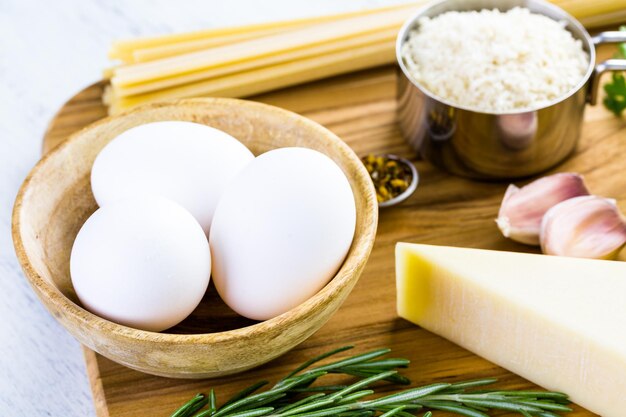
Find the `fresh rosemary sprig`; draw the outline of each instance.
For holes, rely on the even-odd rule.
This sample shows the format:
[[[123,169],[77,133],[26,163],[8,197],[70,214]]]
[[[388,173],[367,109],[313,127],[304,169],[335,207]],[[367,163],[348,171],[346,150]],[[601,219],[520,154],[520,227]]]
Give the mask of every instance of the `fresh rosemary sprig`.
[[[380,358],[389,353],[391,349],[379,349],[315,367],[311,366],[329,357],[352,348],[347,346],[326,353],[309,360],[265,391],[258,392],[268,381],[261,381],[239,392],[219,407],[213,389],[208,396],[199,393],[175,412],[170,417],[324,417],[328,416],[349,417],[410,417],[415,416],[432,417],[432,410],[445,411],[468,417],[489,417],[488,412],[498,410],[516,412],[525,417],[561,417],[557,413],[571,411],[567,395],[558,392],[488,390],[483,388],[496,382],[494,378],[452,383],[439,383],[408,389],[392,394],[369,399],[376,392],[368,387],[379,381],[387,381],[395,384],[408,385],[411,381],[398,373],[398,369],[407,367],[410,360],[399,358]],[[343,374],[359,378],[350,385],[312,385],[317,381],[328,374]]]

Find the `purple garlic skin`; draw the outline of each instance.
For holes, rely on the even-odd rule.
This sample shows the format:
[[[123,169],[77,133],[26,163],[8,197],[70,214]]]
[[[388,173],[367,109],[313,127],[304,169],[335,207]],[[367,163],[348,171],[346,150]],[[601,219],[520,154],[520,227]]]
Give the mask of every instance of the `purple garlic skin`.
[[[511,184],[507,189],[502,202],[496,222],[503,235],[508,238],[527,245],[539,245],[541,224],[544,215],[550,208],[563,201],[579,196],[590,195],[581,176],[575,173],[559,173],[538,179],[521,188]]]
[[[580,196],[560,203],[548,210],[543,220],[540,233],[542,250],[545,254],[563,256],[611,260],[616,258],[620,251],[626,244],[626,220],[617,207],[615,200],[594,196]]]

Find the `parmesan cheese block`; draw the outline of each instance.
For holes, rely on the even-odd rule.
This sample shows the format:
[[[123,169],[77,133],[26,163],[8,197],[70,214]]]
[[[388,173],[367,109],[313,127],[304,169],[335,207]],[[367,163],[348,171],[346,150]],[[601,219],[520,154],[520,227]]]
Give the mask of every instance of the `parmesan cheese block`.
[[[396,245],[397,291],[397,308],[400,316],[548,389],[567,393],[574,402],[604,417],[623,417],[626,413],[626,263],[619,262],[402,243]]]

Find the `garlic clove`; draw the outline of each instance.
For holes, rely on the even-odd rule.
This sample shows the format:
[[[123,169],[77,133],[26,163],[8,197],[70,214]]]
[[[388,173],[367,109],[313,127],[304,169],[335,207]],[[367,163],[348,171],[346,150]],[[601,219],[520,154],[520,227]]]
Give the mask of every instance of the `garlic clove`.
[[[516,222],[515,213],[509,214],[509,207],[507,203],[511,198],[519,192],[520,188],[512,184],[510,184],[505,193],[496,222],[498,227],[504,236],[513,240],[530,245],[539,245],[538,234],[538,229],[534,227],[528,227],[522,222]]]
[[[549,209],[542,222],[540,235],[542,251],[546,254],[553,255],[600,259],[615,259],[622,248],[626,243],[626,219],[621,214],[614,200],[604,198],[596,196],[581,196],[564,201]]]
[[[496,223],[504,236],[518,242],[530,245],[540,245],[539,239],[541,224],[544,214],[553,206],[565,200],[575,197],[589,194],[582,177],[575,173],[560,173],[538,179],[523,187],[519,188],[512,184],[507,188],[501,205]]]

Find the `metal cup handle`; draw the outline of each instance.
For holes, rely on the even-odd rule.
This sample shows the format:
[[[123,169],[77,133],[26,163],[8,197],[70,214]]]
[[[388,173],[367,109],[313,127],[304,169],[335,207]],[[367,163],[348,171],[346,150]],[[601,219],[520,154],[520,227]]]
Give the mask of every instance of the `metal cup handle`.
[[[607,71],[626,71],[626,59],[609,59],[596,65],[591,77],[590,87],[588,97],[588,102],[592,105],[596,105],[600,83],[600,79],[602,74]],[[626,31],[606,31],[598,34],[592,38],[593,45],[597,45],[607,43],[617,43],[626,42]]]

